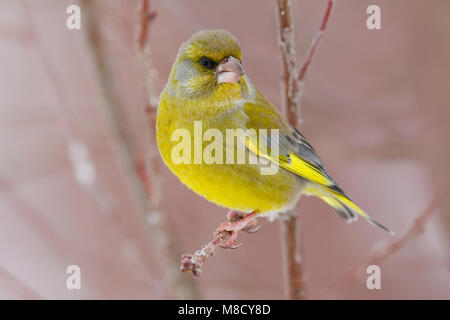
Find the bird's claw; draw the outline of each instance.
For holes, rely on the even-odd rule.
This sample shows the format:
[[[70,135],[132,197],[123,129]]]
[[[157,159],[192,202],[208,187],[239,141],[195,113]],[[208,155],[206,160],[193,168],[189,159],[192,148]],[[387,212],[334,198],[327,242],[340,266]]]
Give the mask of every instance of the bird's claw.
[[[235,222],[242,219],[244,216],[240,213],[236,211],[232,210],[230,210],[227,214],[227,221],[230,222]]]
[[[239,231],[245,231],[251,233],[253,233],[259,230],[260,226],[252,214],[252,217],[243,215],[238,212],[234,211],[230,211],[227,215],[227,220],[229,221],[223,223],[215,230],[214,235],[216,237],[222,236],[222,239],[219,245],[223,248],[231,249],[235,249],[241,246],[241,243],[236,243],[237,237]]]
[[[235,224],[232,222],[224,222],[215,230],[214,235],[215,237],[219,237],[220,235],[221,239],[220,246],[223,248],[230,249],[234,249],[238,248],[241,244],[236,244],[237,235],[238,231],[235,228]]]
[[[256,219],[253,219],[248,222],[242,230],[249,233],[253,233],[257,232],[260,228],[261,226]]]
[[[243,227],[241,226],[238,231],[242,230],[243,231],[247,231],[245,232],[252,233],[257,232],[260,228],[260,226],[257,220],[254,217],[247,221]],[[247,216],[243,214],[236,211],[229,211],[227,214],[227,219],[229,223],[236,223],[237,226],[239,222],[245,222]]]
[[[239,248],[242,244],[242,243],[235,244],[223,243],[219,245],[224,249],[235,249]]]

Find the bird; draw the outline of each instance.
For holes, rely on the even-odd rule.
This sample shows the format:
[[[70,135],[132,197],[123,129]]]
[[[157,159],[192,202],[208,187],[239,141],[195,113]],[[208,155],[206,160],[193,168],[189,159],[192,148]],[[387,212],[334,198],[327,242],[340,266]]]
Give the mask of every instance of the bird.
[[[253,85],[243,67],[241,49],[238,40],[227,30],[202,30],[192,35],[181,47],[171,69],[167,84],[160,95],[156,121],[157,143],[161,157],[169,169],[186,186],[209,201],[238,213],[240,218],[247,216],[251,218],[265,216],[272,219],[293,209],[302,195],[315,195],[332,207],[337,214],[348,222],[355,221],[360,215],[373,225],[393,234],[388,228],[371,218],[368,214],[355,204],[329,175],[315,150],[302,133],[290,124],[277,109]],[[259,140],[247,136],[239,143],[230,144],[225,138],[219,139],[220,134],[226,136],[228,130],[269,130],[266,136]],[[200,141],[209,140],[215,143],[215,151],[200,161],[192,161],[204,157],[208,145],[195,146],[194,136],[200,128],[203,132],[210,131],[215,133]],[[245,153],[246,159],[251,157],[261,160],[256,163],[229,161],[210,161],[224,158],[217,154],[222,150],[234,155],[240,151]],[[275,174],[261,174],[261,167],[276,164],[278,169]],[[180,141],[184,139],[192,144],[181,151]],[[226,230],[235,231],[232,221]],[[278,154],[268,152],[278,148]],[[177,159],[178,154],[182,159]]]

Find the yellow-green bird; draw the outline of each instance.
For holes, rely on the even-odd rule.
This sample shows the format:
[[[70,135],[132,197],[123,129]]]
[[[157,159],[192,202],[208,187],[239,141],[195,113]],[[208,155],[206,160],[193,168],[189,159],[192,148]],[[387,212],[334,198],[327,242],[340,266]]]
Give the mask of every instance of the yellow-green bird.
[[[256,212],[261,216],[270,216],[285,212],[294,207],[302,194],[317,196],[328,204],[343,218],[350,222],[355,220],[359,214],[374,225],[392,233],[391,231],[371,218],[351,200],[326,172],[322,163],[311,145],[300,132],[288,123],[280,113],[253,85],[242,67],[240,46],[236,38],[226,30],[205,30],[194,34],[179,50],[176,60],[172,67],[168,82],[160,97],[157,118],[157,141],[161,156],[171,171],[187,186],[195,192],[218,205],[244,213]],[[212,129],[226,135],[227,129],[257,130],[264,129],[278,129],[279,136],[276,142],[269,133],[264,143],[246,139],[244,148],[247,155],[268,159],[280,167],[276,174],[268,175],[261,174],[261,163],[251,164],[248,160],[245,164],[231,163],[211,163],[205,160],[200,163],[194,163],[195,153],[203,153],[209,144],[205,143],[200,147],[185,148],[183,158],[191,161],[181,162],[174,158],[174,148],[179,148],[180,135],[174,134],[178,128],[190,133],[190,141],[194,141],[195,129],[194,122],[201,122],[202,132]],[[236,151],[241,147],[223,142],[223,147],[215,150]],[[276,144],[279,151],[275,157],[270,151]]]

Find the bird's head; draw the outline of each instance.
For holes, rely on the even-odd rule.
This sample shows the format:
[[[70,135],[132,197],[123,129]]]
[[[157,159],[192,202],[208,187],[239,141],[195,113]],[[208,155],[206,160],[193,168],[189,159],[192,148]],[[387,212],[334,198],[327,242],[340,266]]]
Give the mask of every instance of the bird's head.
[[[226,90],[229,92],[240,92],[242,85],[245,85],[245,80],[243,79],[244,71],[241,64],[241,50],[237,39],[230,33],[224,30],[205,30],[196,33],[186,42],[182,45],[172,69],[167,88],[170,95],[193,98],[213,96],[219,90]]]

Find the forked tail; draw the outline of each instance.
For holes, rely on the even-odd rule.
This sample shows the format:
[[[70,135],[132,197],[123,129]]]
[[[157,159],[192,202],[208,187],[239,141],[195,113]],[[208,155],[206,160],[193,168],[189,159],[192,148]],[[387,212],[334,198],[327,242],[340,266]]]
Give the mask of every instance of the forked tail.
[[[336,187],[329,188],[315,184],[310,184],[304,189],[304,193],[309,195],[313,195],[317,196],[329,205],[336,211],[339,216],[343,218],[348,222],[356,221],[358,216],[359,215],[367,219],[369,223],[390,233],[395,236],[395,233],[383,225],[373,219],[354,203],[340,188]]]

